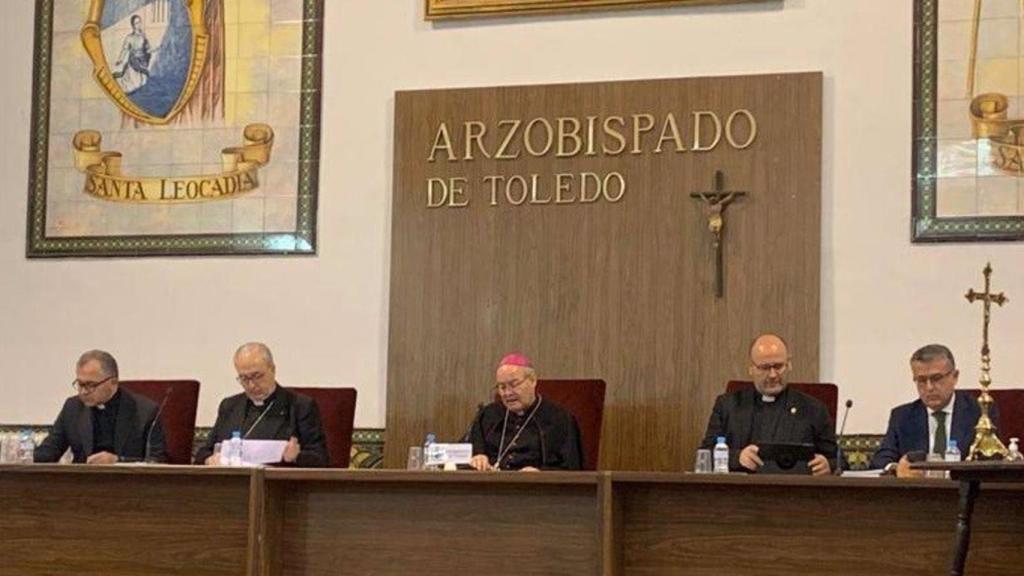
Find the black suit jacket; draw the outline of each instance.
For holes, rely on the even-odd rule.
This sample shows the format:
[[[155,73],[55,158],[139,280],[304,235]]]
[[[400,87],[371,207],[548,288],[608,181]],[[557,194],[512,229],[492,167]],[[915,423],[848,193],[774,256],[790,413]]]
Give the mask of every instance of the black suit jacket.
[[[921,451],[926,453],[930,450],[929,441],[929,413],[922,401],[918,399],[913,402],[898,406],[891,411],[887,431],[879,449],[873,456],[870,464],[871,468],[884,468],[887,464],[896,462],[904,455],[910,452]],[[974,428],[981,414],[980,407],[976,399],[966,391],[956,390],[955,394],[954,411],[950,429],[950,439],[956,440],[962,455],[967,454],[974,439]],[[994,424],[998,423],[997,412],[991,415]]]
[[[158,405],[144,396],[134,394],[120,387],[120,397],[114,436],[115,450],[120,461],[140,461],[145,458],[151,461],[166,462],[165,438],[161,423],[155,420]],[[67,399],[48,435],[34,451],[34,462],[58,462],[69,446],[73,453],[75,463],[84,463],[93,450],[93,428],[91,411],[76,395]],[[146,450],[147,439],[149,446],[148,455]]]
[[[833,471],[836,467],[837,444],[833,424],[827,408],[821,401],[792,388],[788,388],[785,399],[786,410],[776,432],[775,443],[813,443],[817,452],[829,459]],[[718,436],[724,436],[730,449],[730,471],[747,471],[739,463],[739,452],[751,443],[752,435],[753,412],[758,391],[752,387],[721,395],[716,400],[701,447],[712,450]]]
[[[293,465],[305,467],[320,467],[329,465],[326,441],[318,408],[314,400],[278,385],[275,395],[275,402],[266,415],[259,421],[248,435],[248,439],[273,440],[288,440],[294,435],[297,439],[302,450]],[[194,459],[195,463],[202,464],[213,452],[214,444],[230,439],[233,431],[240,430],[245,415],[246,395],[242,393],[224,399],[220,404],[216,421],[206,441],[198,450]],[[241,430],[244,437],[246,430]]]

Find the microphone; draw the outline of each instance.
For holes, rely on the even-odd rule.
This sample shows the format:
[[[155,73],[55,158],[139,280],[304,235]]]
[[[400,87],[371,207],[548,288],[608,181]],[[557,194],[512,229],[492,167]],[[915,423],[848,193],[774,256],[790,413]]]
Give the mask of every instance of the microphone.
[[[168,387],[163,398],[147,434],[146,439],[143,462],[151,463],[151,458],[150,454],[151,450],[151,439],[153,430],[160,422],[160,418],[169,398],[171,395],[173,387]]]
[[[841,443],[848,415],[853,403],[852,399],[847,399],[845,403],[845,408],[839,433],[837,437],[836,467],[834,474],[839,477],[842,473],[842,452]]]
[[[482,402],[478,404],[476,413],[469,426],[466,430],[464,434],[460,438],[459,443],[466,443],[470,441],[471,436],[473,427],[480,418],[483,411],[488,404]]]

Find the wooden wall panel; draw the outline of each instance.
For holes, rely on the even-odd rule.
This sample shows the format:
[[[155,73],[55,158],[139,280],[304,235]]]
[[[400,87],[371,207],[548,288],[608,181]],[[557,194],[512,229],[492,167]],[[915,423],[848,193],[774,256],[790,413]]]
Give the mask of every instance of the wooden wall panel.
[[[689,467],[715,397],[728,379],[745,376],[748,342],[760,331],[777,331],[791,342],[795,380],[817,379],[819,326],[821,74],[795,74],[403,92],[396,93],[388,379],[386,467],[403,467],[408,446],[420,444],[428,430],[453,440],[465,432],[477,403],[490,398],[496,359],[514,349],[532,356],[542,377],[602,378],[608,382],[601,466],[606,469],[675,470]],[[458,152],[465,144],[456,135],[464,121],[480,120],[493,129],[499,120],[543,118],[629,115],[651,112],[659,121],[642,154],[523,157],[515,161],[486,159],[426,162],[440,121],[448,123]],[[485,175],[541,174],[542,196],[553,194],[553,172],[619,172],[627,180],[627,192],[619,203],[493,206],[481,180]],[[740,108],[750,110],[758,120],[758,140],[745,151],[721,146],[710,152],[652,152],[665,114],[673,111],[689,148],[691,138],[690,112],[711,109],[723,119]],[[725,250],[725,298],[713,295],[713,253],[702,206],[689,193],[710,188],[715,169],[725,171],[727,187],[750,192],[727,210]],[[461,208],[426,208],[427,177],[467,177],[469,205]]]

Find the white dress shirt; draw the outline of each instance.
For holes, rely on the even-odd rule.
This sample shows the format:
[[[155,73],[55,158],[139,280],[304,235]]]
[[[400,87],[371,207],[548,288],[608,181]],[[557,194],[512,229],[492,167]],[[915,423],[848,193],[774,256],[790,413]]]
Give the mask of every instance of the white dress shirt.
[[[949,402],[943,409],[937,410],[946,413],[945,425],[947,442],[952,439],[951,432],[951,428],[953,416],[953,411],[956,398],[955,392]],[[932,448],[931,452],[935,452],[934,448],[935,438],[937,427],[937,421],[934,416],[935,411],[927,408],[928,416],[929,439],[928,446]],[[942,446],[938,453],[946,453],[946,447]],[[962,453],[965,448],[958,445],[958,448]]]

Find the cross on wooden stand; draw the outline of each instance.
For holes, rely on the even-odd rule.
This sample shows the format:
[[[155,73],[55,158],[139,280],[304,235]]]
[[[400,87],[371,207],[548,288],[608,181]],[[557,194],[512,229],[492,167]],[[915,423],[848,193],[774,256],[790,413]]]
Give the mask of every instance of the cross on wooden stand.
[[[724,189],[724,173],[720,170],[716,170],[713,182],[714,190],[705,192],[694,192],[689,195],[693,198],[703,200],[707,207],[708,229],[711,233],[713,238],[713,249],[715,253],[715,296],[720,299],[723,295],[723,246],[724,212],[726,207],[735,199],[746,195],[745,191],[730,191]]]
[[[968,454],[968,460],[980,460],[1003,459],[1009,452],[995,434],[995,428],[990,419],[989,415],[993,401],[988,391],[991,382],[990,369],[989,327],[991,315],[991,303],[1001,306],[1009,301],[1003,292],[997,294],[991,293],[990,284],[992,268],[988,262],[983,271],[984,277],[984,292],[976,292],[973,288],[968,291],[965,296],[970,303],[979,301],[983,302],[983,341],[981,351],[981,373],[980,383],[982,391],[978,401],[981,408],[981,414],[975,428],[976,432],[975,439]]]

